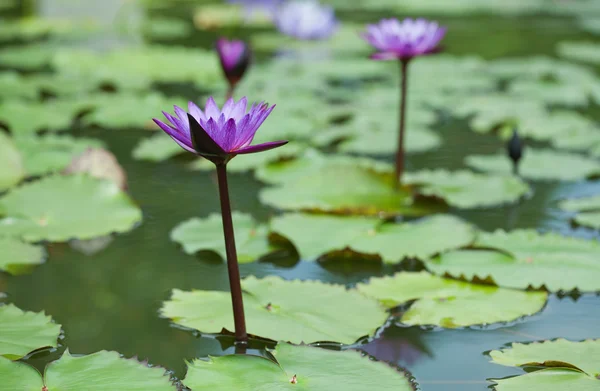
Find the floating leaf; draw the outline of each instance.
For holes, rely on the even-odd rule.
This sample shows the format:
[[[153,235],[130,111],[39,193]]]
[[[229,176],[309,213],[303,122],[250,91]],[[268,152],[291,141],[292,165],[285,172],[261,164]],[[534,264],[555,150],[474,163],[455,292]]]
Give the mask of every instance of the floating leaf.
[[[11,22],[4,22],[0,28],[0,40],[4,41],[19,40],[34,40],[48,36],[67,35],[71,33],[77,28],[77,32],[81,35],[82,25],[77,26],[71,21],[67,19],[60,19],[44,18],[30,17]]]
[[[157,132],[157,133],[149,137],[143,139],[137,144],[132,152],[134,159],[139,160],[158,162],[166,160],[181,153],[186,152],[164,132]]]
[[[0,192],[1,192],[17,184],[24,178],[26,174],[21,155],[15,145],[11,138],[1,131],[0,132]]]
[[[89,148],[78,155],[74,157],[67,167],[63,171],[64,174],[79,174],[83,173],[95,178],[109,180],[116,184],[120,189],[127,190],[127,178],[125,172],[118,162],[115,156],[110,152],[102,148]]]
[[[574,218],[575,223],[580,225],[598,229],[600,229],[600,196],[591,196],[593,197],[588,197],[577,199],[566,200],[560,203],[560,208],[569,211],[578,212]]]
[[[74,175],[70,176],[51,176],[17,187],[0,199],[0,207],[5,217],[0,220],[0,233],[22,237],[25,241],[36,242],[41,240],[56,241],[65,241],[73,238],[86,239],[114,232],[124,232],[133,228],[142,218],[140,209],[112,181],[100,180],[84,175]]]
[[[596,241],[565,237],[554,233],[539,234],[534,230],[518,230],[506,232],[500,230],[493,233],[480,233],[475,243],[478,247],[499,249],[504,252],[484,250],[461,250],[444,253],[427,262],[427,268],[438,274],[447,274],[457,277],[463,277],[469,280],[474,278],[485,279],[489,277],[497,284],[503,287],[524,289],[529,287],[538,288],[544,286],[550,291],[570,291],[576,288],[580,291],[600,291],[600,266],[598,259],[600,244]]]
[[[580,180],[600,175],[600,163],[593,159],[567,152],[560,152],[553,150],[528,148],[525,153],[519,165],[519,175],[528,178],[540,180]],[[504,151],[495,155],[470,155],[465,158],[466,164],[475,169],[481,171],[499,174],[510,174],[512,171],[512,163]]]
[[[239,4],[203,4],[195,9],[193,18],[195,27],[200,30],[214,30],[226,27],[236,27],[242,25],[249,27],[264,27],[272,25],[271,16],[267,13],[260,10],[253,10],[251,18]]]
[[[559,55],[573,60],[596,64],[600,64],[600,53],[599,55],[600,44],[589,41],[574,42],[568,41],[558,43],[557,50]]]
[[[334,341],[346,344],[351,344],[361,337],[371,334],[387,320],[387,314],[378,303],[340,285],[325,284],[317,281],[286,281],[273,275],[260,280],[250,275],[242,281],[243,295],[248,333],[276,340],[283,340],[295,343],[322,341]],[[233,318],[231,310],[231,300],[229,292],[205,291],[198,291],[185,292],[174,288],[170,301],[164,302],[161,311],[162,316],[169,318],[177,324],[207,333],[219,333],[222,328],[233,329]]]
[[[5,67],[13,69],[17,69],[30,71],[42,69],[50,64],[51,60],[57,49],[55,45],[47,43],[39,43],[23,46],[11,46],[0,48],[0,64]]]
[[[75,390],[98,391],[110,390],[147,391],[173,391],[177,390],[163,368],[157,367],[150,367],[133,359],[121,358],[117,352],[101,351],[86,356],[74,356],[67,350],[60,359],[52,362],[45,369],[43,378],[33,367],[20,362],[11,362],[0,357],[0,376],[3,380],[2,386],[9,385],[2,390]]]
[[[579,26],[583,28],[585,30],[591,33],[598,35],[600,35],[600,17],[596,16],[593,16],[589,17],[584,17],[579,19],[578,22]]]
[[[12,71],[0,72],[0,99],[24,98],[33,99],[38,96],[38,87],[32,83],[27,79],[16,72]]]
[[[2,337],[0,340],[0,355],[12,360],[17,360],[35,350],[42,348],[56,346],[58,337],[60,333],[61,325],[53,323],[50,316],[46,316],[43,312],[39,313],[29,312],[23,311],[10,303],[6,305],[0,305],[0,334]],[[1,375],[0,378],[5,379]]]
[[[103,143],[99,140],[86,138],[77,138],[67,135],[58,135],[49,134],[41,136],[24,135],[15,139],[16,144],[23,157],[25,169],[28,176],[36,176],[50,173],[60,171],[67,167],[73,158],[90,147],[102,147]]]
[[[522,317],[531,315],[540,311],[544,307],[548,295],[544,292],[527,292],[484,285],[478,285],[434,276],[426,272],[413,273],[403,272],[390,277],[372,278],[366,283],[359,283],[356,288],[365,295],[378,299],[385,305],[391,308],[410,301],[416,300],[401,317],[401,322],[410,325],[434,325],[449,328],[514,321]]]
[[[13,100],[14,101],[6,101],[0,104],[0,121],[6,124],[15,137],[24,134],[32,134],[42,130],[57,131],[69,128],[76,115],[86,107],[86,103],[80,100],[66,101],[33,102],[29,102]]]
[[[520,376],[503,379],[490,379],[496,383],[495,389],[501,391],[525,390],[538,391],[556,391],[568,389],[574,389],[580,391],[590,391],[598,389],[600,369],[600,340],[587,340],[579,342],[569,341],[561,338],[553,341],[544,341],[527,344],[513,343],[510,348],[491,351],[490,355],[493,363],[507,366],[545,368],[541,370],[530,371]]]
[[[542,82],[533,80],[521,81],[511,83],[508,89],[509,93],[515,96],[519,96],[536,101],[542,101],[548,104],[572,106],[587,106],[589,102],[588,92],[575,83],[560,83]]]
[[[211,214],[205,219],[193,218],[181,223],[173,229],[170,236],[172,240],[182,245],[185,252],[190,255],[203,250],[216,252],[222,259],[226,259],[225,246],[223,234],[222,218],[220,214]],[[238,212],[234,212],[232,216],[234,224],[237,254],[239,263],[252,262],[275,250],[268,242],[268,227],[258,223],[249,215]]]
[[[4,271],[13,275],[23,274],[28,272],[36,265],[38,265],[44,262],[46,257],[46,253],[43,247],[24,243],[17,239],[9,237],[0,237],[0,271]]]
[[[168,17],[152,17],[144,21],[142,25],[142,33],[151,39],[159,39],[168,40],[184,38],[190,35],[193,30],[193,26],[184,20],[178,18]]]
[[[349,350],[343,351],[334,351],[308,346],[296,346],[284,343],[279,343],[273,353],[279,365],[265,358],[249,355],[231,355],[219,357],[211,357],[207,360],[195,360],[188,364],[188,371],[183,383],[196,391],[211,390],[218,391],[234,389],[241,391],[252,391],[260,389],[267,385],[273,390],[300,390],[325,391],[342,389],[346,391],[362,391],[377,385],[377,390],[388,391],[411,391],[413,387],[404,373],[381,362],[377,362],[364,357],[358,352]],[[355,377],[351,374],[361,374]]]
[[[417,221],[397,224],[392,222],[384,223],[375,218],[361,217],[343,217],[320,215],[286,214],[273,219],[271,227],[274,232],[285,237],[292,242],[303,259],[311,260],[330,252],[347,248],[363,254],[378,254],[386,263],[397,263],[406,257],[426,258],[440,252],[468,245],[475,240],[475,231],[472,226],[453,216],[443,215],[428,217]]]
[[[467,208],[486,207],[515,202],[531,191],[529,185],[517,177],[504,175],[483,175],[464,170],[451,172],[441,169],[427,170],[411,173],[406,173],[403,179],[404,183],[417,185],[419,194],[439,197],[445,200],[449,205],[460,208]]]

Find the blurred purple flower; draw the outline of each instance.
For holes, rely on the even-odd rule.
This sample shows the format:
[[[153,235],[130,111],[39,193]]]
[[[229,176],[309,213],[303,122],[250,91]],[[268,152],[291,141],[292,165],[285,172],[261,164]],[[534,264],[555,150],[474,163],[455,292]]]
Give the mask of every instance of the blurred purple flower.
[[[217,39],[216,48],[224,74],[232,88],[240,81],[249,65],[251,54],[249,46],[244,41],[238,40],[228,40],[224,38]]]
[[[265,11],[268,15],[272,16],[277,8],[284,0],[228,0],[229,3],[238,4],[242,5],[246,12],[247,17],[251,18],[255,12],[261,11]]]
[[[370,57],[377,60],[386,60],[393,59],[408,60],[414,57],[430,54],[440,50],[438,45],[446,33],[446,28],[439,26],[437,22],[431,21],[424,19],[416,19],[406,18],[401,22],[397,19],[383,19],[377,24],[371,24],[367,26],[367,31],[361,35],[367,42],[379,51]]]
[[[275,106],[270,107],[265,103],[253,104],[247,113],[247,98],[243,97],[236,103],[232,98],[228,99],[221,110],[219,108],[211,96],[207,101],[204,112],[194,102],[189,102],[188,107],[189,113],[178,106],[174,106],[176,117],[163,111],[164,115],[170,123],[168,125],[157,119],[153,119],[155,123],[178,143],[181,147],[190,152],[200,155],[217,164],[225,163],[238,154],[246,154],[264,151],[278,147],[287,143],[287,141],[276,141],[250,146],[256,132],[261,125],[269,115]]]
[[[280,32],[298,39],[309,40],[325,39],[331,36],[335,31],[337,27],[337,21],[332,7],[320,5],[316,0],[294,0],[283,4],[277,10],[274,16],[274,22]]]

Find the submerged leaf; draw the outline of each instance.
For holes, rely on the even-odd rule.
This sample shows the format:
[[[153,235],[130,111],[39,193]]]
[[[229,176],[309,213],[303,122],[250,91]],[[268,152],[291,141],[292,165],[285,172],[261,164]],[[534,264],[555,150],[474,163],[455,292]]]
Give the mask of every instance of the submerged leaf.
[[[127,178],[125,172],[118,162],[114,154],[103,148],[88,148],[76,156],[75,156],[64,170],[63,174],[86,174],[94,178],[109,180],[117,185],[121,190],[127,190]]]

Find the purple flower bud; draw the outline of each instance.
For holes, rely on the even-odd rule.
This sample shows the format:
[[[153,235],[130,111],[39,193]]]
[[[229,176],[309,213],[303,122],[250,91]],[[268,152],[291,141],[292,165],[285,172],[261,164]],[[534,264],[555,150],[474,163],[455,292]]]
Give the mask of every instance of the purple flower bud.
[[[216,48],[224,74],[232,88],[240,81],[249,65],[251,57],[251,52],[249,46],[244,41],[238,40],[228,40],[224,38],[217,39]]]
[[[316,0],[308,0],[304,1],[290,1],[280,6],[274,16],[274,22],[280,32],[298,39],[307,40],[325,39],[330,37],[335,31],[337,27],[337,21],[332,7],[320,5]]]

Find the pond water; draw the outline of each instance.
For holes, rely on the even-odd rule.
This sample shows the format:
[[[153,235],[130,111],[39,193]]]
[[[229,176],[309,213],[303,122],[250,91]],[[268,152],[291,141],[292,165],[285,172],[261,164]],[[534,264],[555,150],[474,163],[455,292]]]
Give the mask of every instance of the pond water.
[[[232,348],[210,336],[199,336],[171,325],[169,321],[158,316],[158,309],[173,289],[228,290],[227,265],[206,257],[187,255],[168,239],[170,231],[180,222],[193,216],[203,217],[219,210],[214,174],[182,170],[182,159],[174,159],[158,164],[133,160],[131,151],[139,139],[147,134],[137,130],[107,131],[78,125],[71,131],[76,135],[103,139],[128,174],[130,194],[143,210],[144,222],[134,230],[114,237],[104,250],[92,255],[85,255],[73,248],[76,244],[53,244],[49,246],[49,260],[29,274],[15,277],[0,273],[0,291],[22,309],[46,312],[63,325],[66,335],[62,343],[75,353],[88,353],[104,349],[117,351],[127,356],[135,355],[172,370],[180,378],[186,373],[184,359],[232,352]],[[484,353],[509,343],[562,337],[575,340],[600,337],[600,295],[588,294],[581,296],[552,296],[542,313],[510,326],[460,330],[431,330],[393,325],[381,331],[379,338],[360,347],[377,358],[395,363],[410,370],[424,391],[482,391],[488,388],[487,378],[517,375],[521,370],[491,364]],[[555,17],[440,17],[439,21],[448,25],[450,33],[446,42],[448,53],[460,55],[476,53],[487,59],[542,54],[553,55],[556,42],[563,39],[590,38],[567,19]],[[566,235],[595,239],[600,238],[595,230],[571,226],[568,214],[557,209],[556,200],[600,193],[600,182],[532,182],[534,194],[516,205],[486,209],[451,211],[485,230],[527,228],[558,231]],[[432,167],[463,168],[463,156],[473,153],[492,153],[503,146],[495,136],[473,135],[461,119],[445,118],[434,127],[443,137],[443,147],[433,152],[410,155],[407,169]],[[300,261],[292,264],[263,262],[241,265],[242,276],[278,275],[288,279],[310,279],[351,285],[370,276],[388,274],[400,268],[377,268],[373,270],[327,269],[314,262]],[[120,1],[89,2],[85,7],[72,8],[72,2],[45,0],[34,5],[34,14],[78,17],[91,14],[110,21],[125,8]],[[248,174],[231,174],[230,185],[233,207],[263,220],[276,212],[260,203],[256,193],[263,185]],[[177,44],[209,46],[215,35],[197,32]],[[343,18],[362,22],[375,20],[384,14],[346,13]],[[155,12],[126,3],[128,16]],[[34,355],[29,361],[39,364],[55,357],[57,353]],[[116,36],[101,44],[114,44],[124,39],[135,41],[140,37]],[[181,16],[187,12],[174,6],[168,13]],[[600,110],[594,107],[586,113],[600,119]]]

